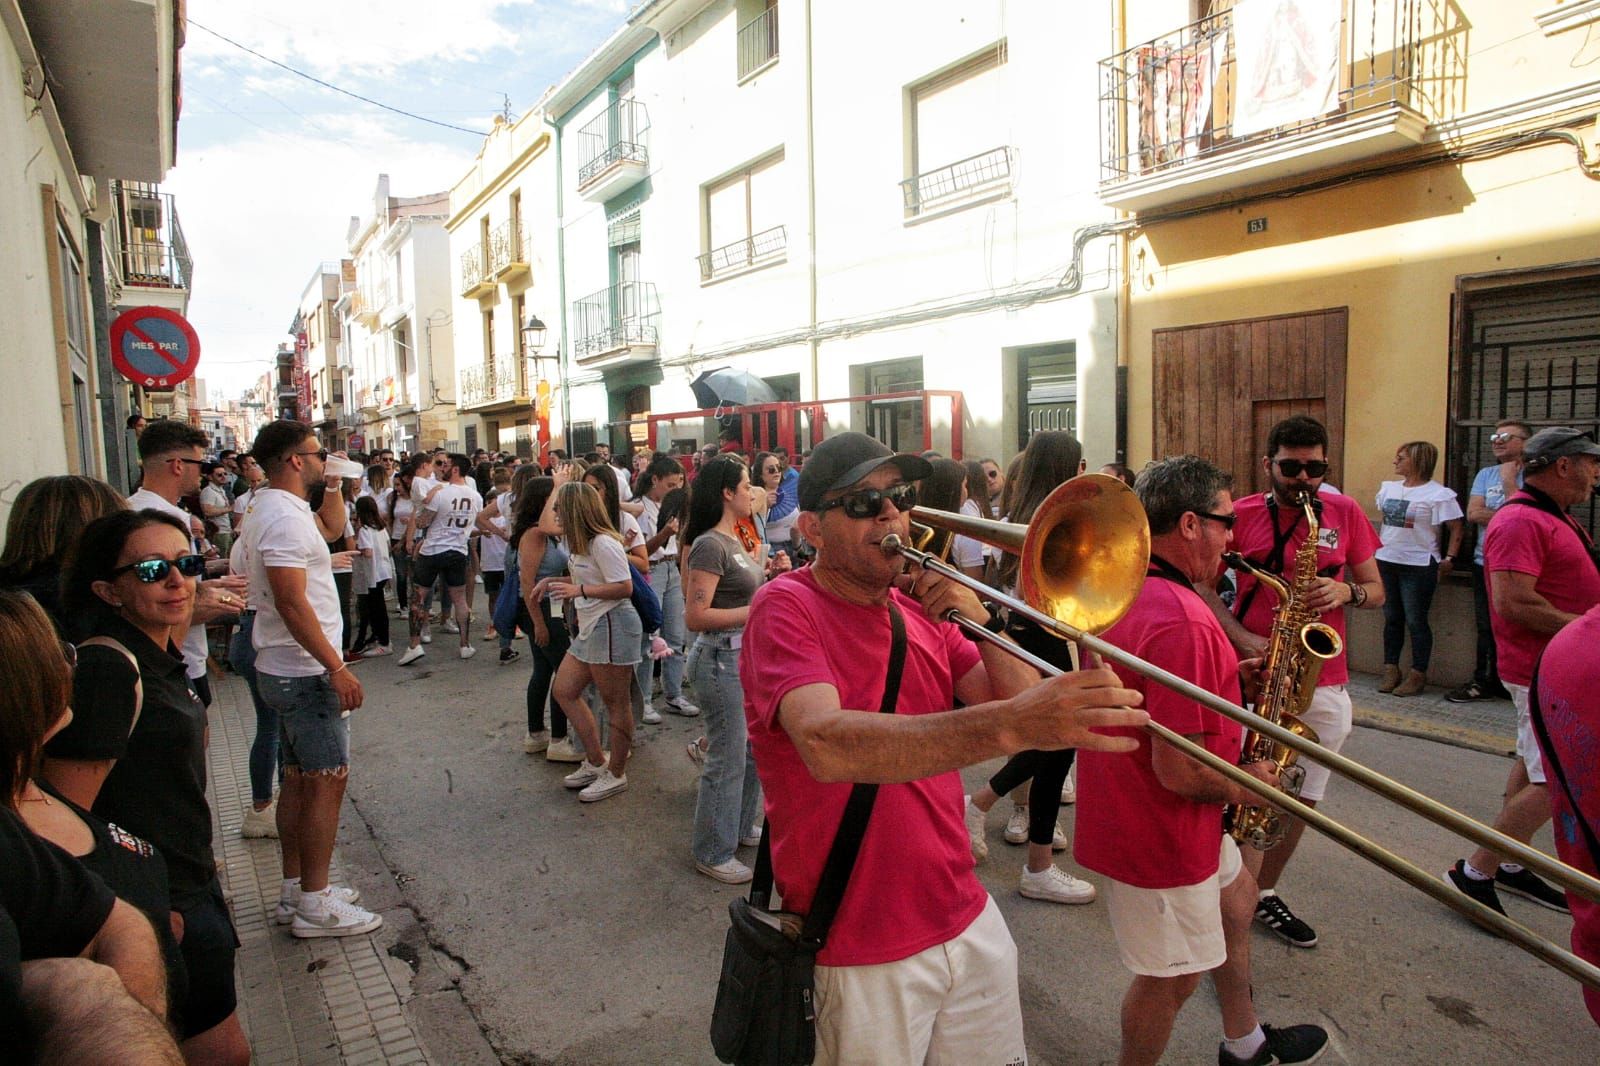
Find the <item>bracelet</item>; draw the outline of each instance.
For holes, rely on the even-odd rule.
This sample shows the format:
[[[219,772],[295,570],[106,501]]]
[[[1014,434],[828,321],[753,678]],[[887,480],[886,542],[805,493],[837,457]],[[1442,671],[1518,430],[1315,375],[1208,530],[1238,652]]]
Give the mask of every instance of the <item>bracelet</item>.
[[[1355,608],[1359,608],[1367,601],[1367,593],[1364,586],[1353,580],[1346,583],[1351,592],[1351,597],[1350,605]]]
[[[331,678],[341,672],[348,669],[348,664],[342,662],[337,669],[329,672],[328,677]]]
[[[584,585],[580,584],[579,587],[579,593],[581,598],[587,598],[586,594],[584,590]]]

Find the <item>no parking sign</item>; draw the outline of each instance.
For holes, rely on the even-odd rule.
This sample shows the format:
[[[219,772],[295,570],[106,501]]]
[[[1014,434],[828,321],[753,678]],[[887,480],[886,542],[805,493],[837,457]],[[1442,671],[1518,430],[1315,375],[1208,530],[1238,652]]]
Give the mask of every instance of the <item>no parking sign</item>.
[[[114,368],[133,383],[152,389],[167,389],[190,378],[194,373],[200,359],[200,344],[195,330],[179,313],[161,307],[145,306],[128,310],[117,317],[110,327],[111,358]]]

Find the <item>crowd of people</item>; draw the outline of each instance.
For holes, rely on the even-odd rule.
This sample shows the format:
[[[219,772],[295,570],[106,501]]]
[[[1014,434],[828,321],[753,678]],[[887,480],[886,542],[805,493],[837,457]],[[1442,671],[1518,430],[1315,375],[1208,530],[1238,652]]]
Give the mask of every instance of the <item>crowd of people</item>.
[[[502,667],[529,658],[523,752],[571,767],[560,783],[589,804],[626,792],[636,731],[674,713],[705,725],[684,750],[699,772],[688,850],[694,870],[724,885],[752,881],[751,849],[764,849],[787,910],[806,912],[855,783],[879,784],[850,883],[816,961],[817,1040],[822,1061],[1025,1061],[1015,943],[973,868],[989,858],[989,815],[1009,797],[1003,840],[1025,848],[1017,892],[1052,904],[1091,904],[1100,893],[1057,859],[1063,850],[1101,878],[1107,915],[1132,980],[1123,1003],[1121,1062],[1156,1062],[1202,974],[1216,984],[1223,1063],[1311,1062],[1328,1042],[1320,1027],[1262,1025],[1253,1000],[1248,944],[1253,923],[1304,949],[1319,938],[1277,893],[1304,826],[1290,818],[1284,841],[1264,853],[1239,847],[1223,829],[1223,808],[1260,800],[1142,731],[1154,719],[1233,763],[1244,752],[1241,726],[1129,671],[1079,662],[1076,649],[931,569],[911,569],[884,541],[910,542],[913,506],[1027,524],[1055,489],[1086,471],[1081,444],[1065,431],[1038,432],[1009,464],[896,453],[861,433],[836,433],[804,455],[713,446],[695,457],[551,453],[548,466],[490,453],[331,454],[304,423],[271,422],[244,453],[206,456],[207,436],[182,422],[153,421],[140,429],[141,485],[126,500],[92,477],[43,477],[17,496],[0,559],[0,660],[11,685],[0,696],[0,1028],[24,1017],[39,1054],[92,1062],[102,1047],[149,1047],[149,1061],[248,1062],[233,980],[236,940],[218,871],[205,790],[210,659],[245,681],[257,715],[243,836],[277,839],[283,877],[275,917],[296,938],[364,935],[382,926],[354,888],[329,881],[334,838],[351,767],[350,719],[366,698],[360,674],[414,667],[444,632],[463,661],[489,643]],[[1268,491],[1235,496],[1231,477],[1199,456],[1100,469],[1133,487],[1151,525],[1151,569],[1108,640],[1231,701],[1256,684],[1277,600],[1265,585],[1221,565],[1230,549],[1264,571],[1292,577],[1315,502],[1317,575],[1306,602],[1342,637],[1350,609],[1383,610],[1383,692],[1421,693],[1430,667],[1432,594],[1452,568],[1471,569],[1480,622],[1475,675],[1450,700],[1512,699],[1519,721],[1517,753],[1497,827],[1526,842],[1555,811],[1562,860],[1594,873],[1581,827],[1594,820],[1594,717],[1572,655],[1538,692],[1544,644],[1600,624],[1600,562],[1571,511],[1600,481],[1600,446],[1576,430],[1502,422],[1465,507],[1433,478],[1439,451],[1426,441],[1402,444],[1374,502],[1378,521],[1328,483],[1330,441],[1322,424],[1300,415],[1272,427],[1261,460]],[[1481,848],[1445,874],[1462,893],[1503,912],[1500,890],[1567,912],[1564,893]],[[1304,719],[1335,752],[1352,729],[1344,652],[1325,663]],[[1018,559],[959,534],[946,545],[950,565],[995,589],[1016,588]],[[944,621],[955,610],[1060,671],[1054,677]],[[1600,911],[1574,904],[1578,953],[1600,959]],[[1313,807],[1325,799],[1330,775],[1313,762],[1298,795]],[[1548,787],[1541,743],[1581,787]],[[993,759],[997,769],[969,795],[957,771]],[[892,705],[878,708],[892,662],[901,662]],[[1269,759],[1244,768],[1274,786],[1279,768]],[[391,640],[391,614],[406,619],[404,647]],[[1070,836],[1060,811],[1076,802]]]

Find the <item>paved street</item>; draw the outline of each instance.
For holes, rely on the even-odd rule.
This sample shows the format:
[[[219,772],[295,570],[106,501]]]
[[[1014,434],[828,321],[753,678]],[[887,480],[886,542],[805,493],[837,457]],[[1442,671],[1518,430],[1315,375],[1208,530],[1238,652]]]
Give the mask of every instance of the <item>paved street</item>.
[[[355,766],[341,841],[342,866],[389,922],[373,940],[294,944],[275,926],[245,934],[246,1004],[252,1035],[293,1031],[300,1061],[408,1061],[413,1047],[436,1063],[710,1063],[706,1032],[730,889],[692,872],[687,845],[696,774],[682,752],[698,723],[670,717],[663,726],[643,727],[627,795],[594,806],[581,805],[560,786],[558,767],[520,752],[527,659],[501,669],[487,653],[462,663],[438,640],[418,670],[379,660],[359,666],[368,702],[353,720]],[[1426,897],[1319,837],[1306,842],[1282,891],[1323,938],[1314,951],[1295,951],[1261,934],[1255,941],[1258,996],[1267,1022],[1319,1021],[1335,1036],[1334,1062],[1600,1061],[1600,1042],[1570,981],[1473,928]],[[1022,899],[1015,891],[1023,851],[1003,844],[1004,801],[990,820],[991,858],[981,871],[1019,942],[1029,1045],[1036,1064],[1096,1063],[1114,1060],[1117,1006],[1126,983],[1101,905],[1069,909]],[[1492,818],[1508,763],[1504,757],[1363,727],[1347,749],[1353,756],[1479,818]],[[1442,870],[1464,850],[1441,831],[1352,787],[1341,787],[1324,808],[1432,870]],[[1214,1062],[1218,1022],[1212,998],[1203,989],[1180,1018],[1168,1062]],[[1511,899],[1512,916],[1564,944],[1565,918]],[[274,850],[229,836],[228,858],[238,906],[237,850],[266,871]],[[272,949],[279,985],[251,976],[251,944],[265,941]],[[231,676],[223,686],[225,715],[248,704]],[[247,723],[230,733],[241,780]]]

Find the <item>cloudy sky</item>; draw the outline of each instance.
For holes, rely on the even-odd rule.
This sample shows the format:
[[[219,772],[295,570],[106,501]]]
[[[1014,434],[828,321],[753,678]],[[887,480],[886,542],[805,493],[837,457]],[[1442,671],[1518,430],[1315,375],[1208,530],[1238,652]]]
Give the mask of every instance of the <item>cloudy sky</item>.
[[[200,369],[213,397],[235,398],[265,371],[318,264],[343,257],[348,219],[369,205],[379,173],[389,173],[393,195],[409,196],[449,189],[481,146],[481,136],[410,118],[332,92],[224,41],[224,37],[296,70],[422,118],[481,133],[507,104],[515,119],[618,26],[630,4],[624,0],[189,0],[177,164],[167,178],[196,265],[190,315],[202,341]]]

